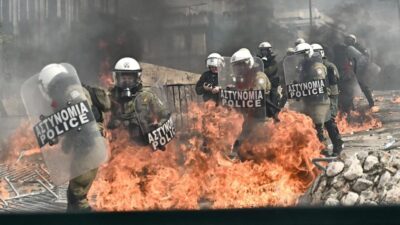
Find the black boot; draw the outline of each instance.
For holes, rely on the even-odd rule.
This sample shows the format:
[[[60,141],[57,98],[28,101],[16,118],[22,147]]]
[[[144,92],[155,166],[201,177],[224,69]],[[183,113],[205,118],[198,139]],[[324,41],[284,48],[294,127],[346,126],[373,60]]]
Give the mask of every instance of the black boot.
[[[363,83],[365,82],[359,82],[360,86],[361,89],[364,94],[365,95],[367,100],[369,104],[369,106],[371,109],[374,105],[374,98],[373,100],[372,92],[366,84]]]
[[[325,126],[327,130],[333,146],[333,155],[339,155],[342,150],[342,146],[344,142],[342,141],[340,133],[337,126],[336,122],[334,118],[331,119],[331,120],[325,123]]]
[[[339,140],[334,144],[333,145],[333,152],[332,156],[339,156],[340,154],[343,150],[343,143],[344,143],[341,139]]]

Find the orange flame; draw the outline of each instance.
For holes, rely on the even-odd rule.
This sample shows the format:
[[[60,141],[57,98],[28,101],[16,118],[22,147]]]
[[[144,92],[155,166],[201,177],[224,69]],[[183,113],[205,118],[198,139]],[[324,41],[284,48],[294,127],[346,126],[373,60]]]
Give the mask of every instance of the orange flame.
[[[373,115],[373,112],[379,111],[379,107],[375,107],[375,109],[367,110],[355,111],[351,111],[349,115],[345,113],[340,112],[337,117],[336,119],[340,133],[344,134],[348,134],[356,132],[379,128],[382,127],[382,122],[377,118]]]
[[[5,149],[7,153],[6,158],[7,161],[10,161],[15,162],[18,158],[22,152],[27,153],[30,155],[40,152],[40,149],[38,148],[36,140],[33,132],[32,125],[28,120],[24,121],[23,121],[13,134],[8,138],[8,142]]]
[[[7,190],[6,187],[6,183],[2,178],[0,181],[0,199],[4,199],[2,200],[9,198],[10,194]],[[1,206],[1,201],[0,204]]]
[[[106,88],[109,88],[114,86],[114,84],[111,71],[111,65],[109,61],[109,58],[106,58],[102,60],[100,67],[100,85]]]
[[[318,141],[311,119],[303,115],[293,112],[282,112],[279,117],[281,122],[275,124],[271,121],[261,125],[249,140],[243,143],[241,151],[251,155],[251,159],[241,163],[234,163],[226,159],[225,154],[229,152],[236,138],[240,133],[243,119],[240,113],[220,107],[216,107],[211,104],[199,105],[191,104],[191,111],[188,116],[191,126],[168,145],[166,152],[153,152],[147,147],[139,146],[131,142],[127,133],[122,131],[113,132],[115,139],[111,142],[112,156],[108,164],[101,168],[90,192],[93,197],[91,202],[97,209],[117,211],[134,210],[167,209],[197,209],[203,206],[214,208],[231,208],[294,205],[300,195],[304,193],[317,174],[315,169],[311,162],[311,158],[319,156],[319,151],[324,146]]]

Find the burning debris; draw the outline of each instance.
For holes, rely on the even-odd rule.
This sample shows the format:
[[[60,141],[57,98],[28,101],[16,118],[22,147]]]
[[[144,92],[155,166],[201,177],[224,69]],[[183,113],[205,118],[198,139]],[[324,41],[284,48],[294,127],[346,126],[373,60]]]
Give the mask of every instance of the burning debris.
[[[234,163],[226,159],[225,155],[229,152],[236,137],[240,132],[242,118],[240,114],[222,107],[215,107],[211,104],[200,106],[192,104],[189,114],[192,126],[188,128],[188,132],[181,133],[176,143],[168,144],[166,152],[153,152],[148,148],[138,146],[130,142],[127,134],[118,132],[112,136],[116,139],[111,142],[112,156],[108,164],[101,168],[98,176],[91,190],[92,204],[99,210],[115,210],[119,211],[132,210],[171,209],[230,208],[274,206],[285,206],[294,205],[299,197],[308,187],[317,175],[317,171],[311,163],[312,158],[319,156],[319,150],[323,148],[316,136],[311,120],[305,116],[294,112],[283,112],[280,116],[281,123],[275,124],[271,121],[260,128],[242,148],[251,160],[240,163]]]
[[[66,187],[55,187],[49,180],[49,175],[46,169],[45,169],[39,164],[29,164],[25,163],[23,164],[0,164],[0,212],[35,212],[39,211],[54,212],[61,212],[65,210],[66,197]]]
[[[399,187],[400,181],[400,156],[399,151],[386,152],[382,151],[362,151],[355,154],[342,154],[339,159],[329,163],[326,168],[326,171],[318,177],[308,192],[303,200],[312,205],[324,205],[328,206],[343,205],[347,206],[360,205],[373,205],[396,204],[400,204],[400,191]]]
[[[345,134],[351,134],[355,132],[364,131],[365,131],[382,127],[382,123],[377,117],[373,115],[373,111],[371,110],[361,110],[357,111],[352,111],[348,114],[340,112],[337,117],[336,119],[340,133]]]
[[[15,162],[24,155],[26,156],[30,155],[39,154],[40,150],[38,146],[34,135],[32,131],[32,125],[28,120],[23,121],[13,134],[8,138],[8,142],[5,147],[5,151],[7,154],[4,159],[9,162]]]

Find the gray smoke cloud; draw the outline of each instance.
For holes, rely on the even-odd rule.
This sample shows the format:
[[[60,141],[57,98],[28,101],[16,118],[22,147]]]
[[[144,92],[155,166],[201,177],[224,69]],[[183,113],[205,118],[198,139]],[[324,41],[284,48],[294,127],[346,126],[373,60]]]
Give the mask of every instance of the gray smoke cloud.
[[[303,22],[307,25],[308,0],[255,0],[251,1],[231,0],[227,1],[217,0],[176,0],[172,1],[160,0],[145,1],[141,0],[110,1],[101,7],[111,9],[112,13],[104,13],[92,2],[85,3],[89,5],[69,27],[61,16],[55,19],[29,20],[21,19],[18,23],[18,33],[10,43],[1,45],[1,77],[5,79],[11,76],[17,85],[24,79],[39,71],[45,65],[52,62],[70,62],[77,68],[83,82],[93,84],[97,82],[102,62],[108,61],[111,66],[119,57],[130,56],[152,63],[200,73],[204,70],[204,59],[210,52],[217,52],[230,57],[238,48],[247,47],[256,55],[258,44],[263,41],[270,41],[279,57],[283,57],[288,47],[292,47],[294,40],[299,36],[303,36],[311,42],[318,41],[325,45],[329,54],[335,44],[340,43],[341,31],[356,34],[360,42],[370,49],[374,59],[383,69],[385,84],[378,84],[382,88],[395,88],[390,86],[400,83],[397,66],[399,34],[399,22],[396,2],[386,1],[345,1],[313,0],[313,7],[334,20],[330,25],[316,28],[312,37],[307,37],[308,26],[290,25],[290,20],[294,23],[302,17]],[[189,37],[199,31],[205,33],[204,40]],[[196,51],[196,44],[205,41],[205,52]],[[10,24],[2,20],[4,33],[9,30]],[[186,55],[181,53],[188,50],[188,46],[194,46],[192,51]],[[190,38],[182,40],[182,36]]]

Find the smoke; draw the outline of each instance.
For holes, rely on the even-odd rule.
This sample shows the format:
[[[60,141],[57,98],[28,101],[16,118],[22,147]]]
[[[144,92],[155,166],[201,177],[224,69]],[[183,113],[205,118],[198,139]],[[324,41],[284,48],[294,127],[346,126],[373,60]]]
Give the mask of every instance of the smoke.
[[[332,24],[327,25],[315,29],[311,38],[311,42],[318,42],[324,45],[328,53],[328,57],[334,58],[333,49],[340,44],[343,44],[343,38],[344,34],[355,34],[359,43],[368,49],[371,55],[371,60],[381,67],[382,71],[379,77],[375,77],[372,83],[374,89],[397,89],[400,79],[397,75],[400,71],[397,60],[400,55],[399,42],[400,33],[399,28],[397,5],[393,2],[361,1],[353,1],[336,5],[326,12],[333,20]]]
[[[236,51],[241,48],[249,48],[254,54],[258,53],[258,45],[262,42],[266,41],[270,42],[275,50],[282,55],[286,50],[288,46],[296,37],[295,33],[283,27],[275,20],[274,11],[274,5],[277,1],[266,0],[268,1],[256,0],[252,1],[228,1],[229,6],[227,11],[219,12],[221,13],[215,12],[211,24],[214,32],[210,39],[214,40],[212,45],[210,46],[213,51],[216,51],[226,56],[230,56]]]
[[[39,71],[45,65],[54,62],[69,62],[76,67],[83,82],[91,84],[97,84],[101,63],[107,60],[111,66],[121,57],[130,56],[147,62],[199,73],[204,71],[204,59],[210,52],[218,52],[228,57],[238,49],[247,47],[256,55],[258,44],[263,41],[270,41],[279,59],[284,56],[287,48],[292,46],[294,41],[299,35],[308,34],[308,27],[284,24],[280,18],[302,16],[307,20],[308,0],[295,1],[287,0],[278,1],[264,0],[243,1],[239,0],[221,1],[214,0],[192,1],[177,0],[173,1],[159,0],[148,1],[140,0],[111,1],[100,10],[95,3],[84,3],[90,7],[84,7],[78,18],[73,18],[69,26],[64,17],[27,20],[23,18],[18,22],[18,33],[11,42],[2,45],[1,54],[1,79],[11,78],[6,82],[15,84],[15,91],[23,80]],[[397,59],[400,55],[397,46],[399,38],[399,27],[396,4],[392,2],[372,1],[336,1],[320,0],[313,2],[313,6],[333,19],[333,23],[319,27],[315,27],[313,36],[309,38],[309,42],[321,42],[326,48],[329,56],[332,56],[332,50],[335,45],[342,42],[342,33],[353,33],[357,35],[359,42],[371,50],[375,62],[383,68],[382,75],[384,79],[379,79],[375,86],[382,88],[393,88],[399,83]],[[10,22],[3,21],[2,31],[10,30]],[[291,16],[290,12],[298,12]]]

